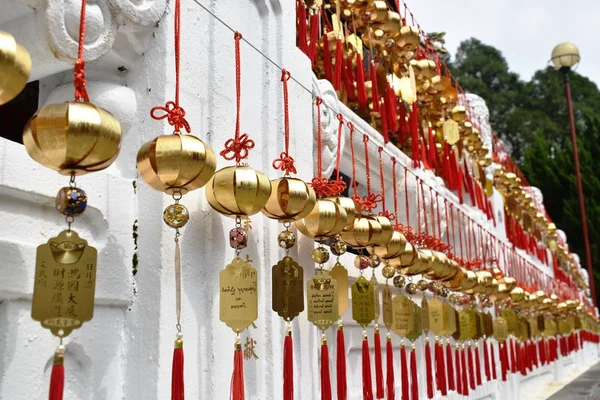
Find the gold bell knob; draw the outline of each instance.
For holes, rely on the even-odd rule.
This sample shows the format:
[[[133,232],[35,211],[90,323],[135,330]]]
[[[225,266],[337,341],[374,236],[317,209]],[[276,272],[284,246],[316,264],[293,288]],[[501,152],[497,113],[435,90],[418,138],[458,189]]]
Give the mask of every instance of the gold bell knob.
[[[334,202],[326,199],[319,199],[316,203],[313,209],[306,217],[295,222],[296,226],[301,233],[313,239],[321,239],[334,236],[340,233],[344,228],[347,216],[345,209]]]
[[[146,183],[156,190],[170,194],[178,192],[182,194],[199,188],[205,185],[215,172],[216,166],[216,157],[212,148],[193,135],[172,134],[170,135],[162,135],[142,145],[137,154],[137,169]]]
[[[119,152],[121,141],[121,128],[118,120],[109,112],[91,103],[81,102],[66,102],[47,105],[38,110],[25,127],[23,134],[23,142],[28,153],[35,161],[64,175],[81,175],[91,172],[103,170],[112,164]]]
[[[28,81],[31,70],[31,59],[27,50],[16,42],[13,36],[6,32],[0,31],[0,105],[7,103],[17,96],[23,89]]]
[[[205,189],[207,199],[212,208],[224,215],[231,216],[249,216],[260,212],[267,203],[271,194],[271,183],[267,176],[262,173],[248,166],[229,166],[217,171],[210,180]]]
[[[304,181],[296,178],[285,177],[271,181],[271,194],[265,206],[262,211],[267,217],[282,221],[292,221],[303,218],[309,214],[315,206],[317,199],[314,189]]]

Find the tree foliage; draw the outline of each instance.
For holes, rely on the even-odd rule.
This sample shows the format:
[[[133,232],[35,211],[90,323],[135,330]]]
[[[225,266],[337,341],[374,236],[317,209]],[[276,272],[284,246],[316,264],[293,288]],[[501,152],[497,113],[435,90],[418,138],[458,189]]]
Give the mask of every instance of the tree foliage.
[[[485,100],[490,111],[490,118],[493,129],[504,142],[531,185],[540,188],[544,195],[544,203],[549,214],[558,227],[566,232],[570,248],[581,257],[582,263],[585,267],[585,255],[577,187],[574,166],[567,107],[562,74],[550,67],[537,71],[529,81],[524,81],[515,73],[510,71],[507,61],[499,50],[472,38],[460,44],[451,67],[453,74],[465,90],[478,94]],[[600,267],[600,170],[597,166],[600,159],[600,92],[596,84],[573,71],[570,78],[577,129],[578,148],[582,175],[593,265]],[[600,271],[594,271],[596,286],[600,292]]]

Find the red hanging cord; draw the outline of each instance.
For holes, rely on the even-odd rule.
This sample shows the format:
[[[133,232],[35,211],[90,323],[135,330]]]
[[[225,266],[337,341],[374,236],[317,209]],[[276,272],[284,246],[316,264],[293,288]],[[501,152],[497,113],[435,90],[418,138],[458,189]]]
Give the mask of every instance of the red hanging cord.
[[[87,0],[82,0],[82,3],[80,15],[79,38],[78,45],[78,56],[73,70],[74,76],[75,98],[76,101],[80,101],[89,102],[89,97],[86,88],[86,82],[84,54],[86,19],[86,12]]]
[[[180,80],[180,6],[180,0],[175,0],[174,31],[175,65],[175,101],[169,101],[163,106],[156,106],[152,108],[150,113],[152,118],[156,120],[166,119],[169,124],[174,127],[175,133],[180,133],[184,128],[187,133],[191,132],[190,126],[185,118],[186,112],[179,104]],[[83,39],[80,35],[80,53],[82,54]],[[83,0],[83,7],[85,7],[86,0]],[[85,85],[85,77],[83,77],[83,85]],[[162,115],[156,112],[164,112]],[[83,73],[83,63],[81,69]],[[85,96],[87,99],[87,92]]]
[[[284,108],[284,135],[285,149],[276,160],[273,161],[273,168],[283,171],[285,175],[296,174],[296,169],[294,165],[294,159],[290,156],[289,151],[290,130],[289,123],[289,112],[288,89],[288,82],[291,76],[288,70],[283,69],[281,79],[283,88]]]
[[[235,137],[226,141],[224,148],[220,153],[221,156],[227,160],[233,160],[235,159],[238,164],[244,159],[248,157],[249,150],[254,148],[255,144],[246,133],[240,135],[240,118],[241,96],[241,72],[240,49],[240,42],[242,39],[242,34],[236,31],[234,35],[235,43],[235,56],[236,78],[236,116]]]
[[[383,198],[383,194],[376,194],[371,192],[371,178],[370,173],[369,150],[368,148],[369,136],[365,134],[363,136],[363,140],[365,152],[366,185],[367,189],[367,195],[361,198],[356,192],[356,186],[355,191],[353,198],[359,206],[362,213],[371,213],[373,209],[377,207],[377,203],[381,202]],[[355,170],[355,159],[353,156],[353,173]]]
[[[346,361],[346,354],[344,333],[342,324],[340,323],[338,327],[337,333],[336,350],[336,374],[337,396],[337,400],[347,400],[347,384]]]

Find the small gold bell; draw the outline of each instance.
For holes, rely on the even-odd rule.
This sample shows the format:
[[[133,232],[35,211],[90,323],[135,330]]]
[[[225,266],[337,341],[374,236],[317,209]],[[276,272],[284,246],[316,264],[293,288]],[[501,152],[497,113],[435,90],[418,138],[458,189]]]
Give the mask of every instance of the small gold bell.
[[[16,42],[13,36],[5,32],[0,31],[0,105],[7,103],[18,95],[24,88],[28,80],[31,70],[31,59],[27,50]]]
[[[313,188],[305,182],[296,178],[285,177],[271,181],[271,194],[265,206],[262,211],[267,217],[282,221],[292,221],[303,218],[311,212],[317,200],[316,195]]]

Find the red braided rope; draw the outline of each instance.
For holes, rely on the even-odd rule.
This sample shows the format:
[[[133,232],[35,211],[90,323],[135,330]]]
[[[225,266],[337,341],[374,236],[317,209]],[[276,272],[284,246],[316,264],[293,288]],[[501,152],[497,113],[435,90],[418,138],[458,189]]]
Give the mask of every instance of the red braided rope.
[[[73,71],[74,75],[75,99],[77,101],[89,102],[89,97],[85,86],[87,82],[85,72],[84,50],[86,22],[86,12],[87,0],[82,0],[82,3],[80,17],[79,36],[78,47],[78,56]]]
[[[296,174],[296,169],[294,165],[294,159],[289,154],[289,139],[290,135],[289,124],[289,112],[288,89],[288,85],[287,83],[291,76],[288,70],[283,69],[281,79],[283,88],[284,106],[284,127],[285,145],[285,149],[278,158],[273,161],[273,167],[282,171],[287,175]]]

